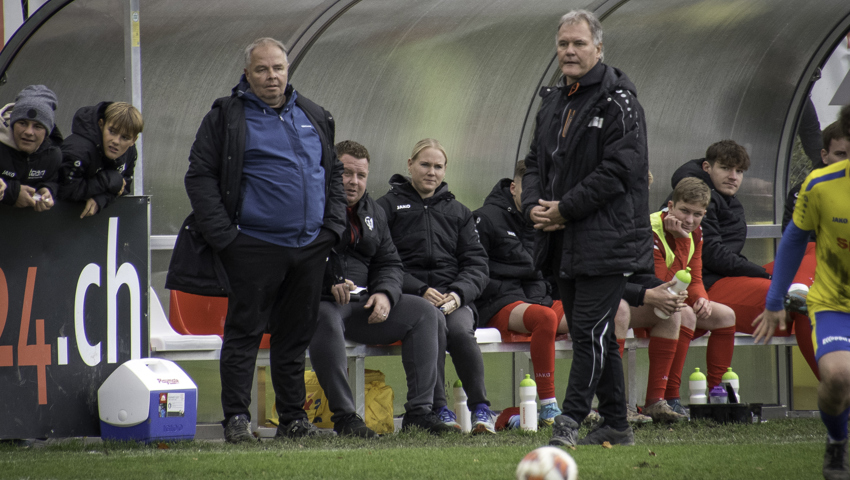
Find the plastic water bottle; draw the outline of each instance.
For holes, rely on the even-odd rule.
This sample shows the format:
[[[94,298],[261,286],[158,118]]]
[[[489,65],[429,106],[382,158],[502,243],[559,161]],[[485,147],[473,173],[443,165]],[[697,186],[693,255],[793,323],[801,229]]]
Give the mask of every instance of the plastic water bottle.
[[[733,372],[731,367],[729,367],[722,377],[721,382],[723,384],[730,384],[737,398],[738,403],[743,403],[740,396],[739,391],[739,378],[737,374]]]
[[[690,267],[686,267],[686,269],[678,271],[675,275],[676,283],[672,286],[667,288],[671,294],[675,295],[687,289],[691,282]],[[653,309],[658,318],[667,319],[670,317],[657,308]]]
[[[523,430],[537,431],[538,425],[538,418],[536,396],[537,396],[536,383],[531,378],[529,374],[526,374],[524,379],[520,383],[519,393],[521,402],[520,405],[520,428]]]
[[[719,385],[712,388],[709,394],[711,404],[725,404],[728,402],[728,398],[727,393],[724,387]]]
[[[706,395],[707,383],[706,376],[701,372],[699,368],[696,368],[689,378],[689,386],[690,396],[689,403],[692,405],[706,404],[708,399]]]
[[[471,431],[471,415],[467,403],[468,398],[462,386],[462,382],[458,379],[453,386],[454,407],[454,411],[457,417],[457,420],[460,425],[463,432],[467,433]]]

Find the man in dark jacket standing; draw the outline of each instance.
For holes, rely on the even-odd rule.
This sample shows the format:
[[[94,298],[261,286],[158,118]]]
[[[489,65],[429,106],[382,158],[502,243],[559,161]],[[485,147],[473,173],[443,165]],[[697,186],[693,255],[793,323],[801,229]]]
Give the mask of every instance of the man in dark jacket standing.
[[[195,224],[180,230],[186,236],[196,229],[211,247],[226,276],[228,284],[228,305],[220,363],[225,440],[232,443],[256,441],[249,430],[249,405],[257,354],[264,331],[271,333],[270,352],[271,374],[280,422],[276,436],[299,437],[317,433],[304,411],[304,354],[315,329],[326,257],[345,229],[345,196],[341,182],[342,167],[333,150],[334,124],[330,113],[300,95],[288,83],[288,64],[283,43],[270,38],[260,38],[246,48],[244,75],[230,97],[218,99],[202,122],[193,145],[185,185],[193,210]],[[179,238],[174,257],[183,253]]]
[[[551,445],[596,444],[634,444],[634,435],[627,422],[622,365],[615,336],[614,318],[626,284],[626,274],[652,269],[652,242],[648,206],[648,164],[644,113],[637,101],[634,84],[620,71],[602,63],[602,31],[600,22],[589,11],[577,10],[562,16],[556,38],[557,56],[563,76],[556,87],[548,87],[541,90],[542,104],[537,116],[535,133],[526,160],[527,172],[523,179],[522,207],[537,230],[535,249],[535,264],[545,272],[555,273],[574,346],[574,356],[561,416],[555,417]],[[589,413],[594,393],[599,399],[599,412],[605,421],[579,442],[577,438],[578,425]]]

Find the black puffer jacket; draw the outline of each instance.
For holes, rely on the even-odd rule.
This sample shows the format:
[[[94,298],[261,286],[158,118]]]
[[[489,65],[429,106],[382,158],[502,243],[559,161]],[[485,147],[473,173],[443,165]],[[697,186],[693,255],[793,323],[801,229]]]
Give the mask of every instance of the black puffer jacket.
[[[479,241],[472,212],[454,198],[445,182],[440,185],[432,197],[423,200],[406,177],[396,174],[390,180],[391,189],[377,201],[386,214],[393,241],[404,264],[405,270],[403,293],[421,296],[429,286],[443,293],[454,291],[459,295],[463,306],[472,306],[488,282],[487,255]]]
[[[241,186],[245,144],[246,124],[242,96],[248,85],[243,75],[239,84],[233,88],[231,96],[217,99],[202,121],[189,155],[189,167],[184,182],[193,210],[179,231],[166,280],[166,288],[202,295],[224,296],[229,288],[219,257],[211,252],[222,250],[238,236],[236,216],[241,204]],[[329,112],[302,95],[298,95],[295,102],[305,113],[318,132],[322,142],[322,163],[325,173],[325,206],[323,227],[332,230],[339,239],[345,228],[347,203],[342,183],[343,166],[336,156],[333,146],[335,129],[335,123]],[[287,85],[287,95],[293,86]]]
[[[103,136],[97,121],[104,119],[105,110],[113,102],[102,102],[93,106],[82,107],[75,113],[72,124],[72,133],[64,142],[62,146],[63,157],[60,178],[60,198],[75,201],[86,201],[90,198],[94,199],[98,206],[98,213],[115,201],[123,186],[123,195],[132,192],[132,183],[137,151],[134,144],[120,157],[112,161],[103,154]]]
[[[561,214],[566,220],[561,246],[562,260],[560,266],[551,265],[555,235],[536,231],[535,264],[547,274],[554,269],[561,278],[612,275],[651,269],[653,265],[652,242],[648,205],[648,163],[645,118],[643,110],[637,101],[634,85],[622,72],[615,68],[599,63],[577,83],[567,88],[562,79],[558,87],[544,87],[539,94],[544,98],[536,117],[536,126],[529,153],[525,159],[527,171],[523,179],[522,206],[526,218],[539,200],[558,200]]]
[[[327,266],[323,291],[329,295],[331,286],[345,279],[349,279],[357,285],[367,287],[370,294],[380,292],[385,293],[393,306],[397,302],[402,292],[403,272],[403,265],[393,242],[384,212],[366,192],[357,204],[356,213],[360,223],[359,227],[360,235],[358,241],[352,242],[350,236],[351,226],[348,222],[340,244],[332,250]]]
[[[474,212],[480,241],[488,255],[489,281],[484,291],[475,302],[483,323],[486,323],[505,306],[518,301],[552,306],[549,283],[544,280],[541,272],[534,268],[533,254],[534,242],[534,230],[517,209],[510,191],[512,179],[506,178],[499,181],[485,200],[484,205]]]
[[[736,196],[726,196],[717,191],[708,173],[703,170],[704,159],[694,159],[678,168],[671,178],[671,184],[673,188],[684,178],[695,177],[705,182],[711,189],[711,201],[702,222],[703,236],[702,258],[703,266],[703,282],[707,291],[719,278],[737,276],[771,278],[762,266],[749,261],[741,252],[746,241],[747,227],[743,206]],[[668,204],[666,200],[662,208]],[[672,193],[668,200],[672,198]]]
[[[47,136],[36,151],[29,155],[19,150],[14,142],[13,133],[13,125],[8,121],[14,104],[5,106],[0,116],[0,177],[7,186],[1,199],[0,203],[11,206],[15,204],[20,193],[21,185],[30,186],[37,191],[42,188],[46,188],[50,190],[52,196],[57,200],[59,172],[62,159],[60,148],[63,142],[61,133],[57,127]]]

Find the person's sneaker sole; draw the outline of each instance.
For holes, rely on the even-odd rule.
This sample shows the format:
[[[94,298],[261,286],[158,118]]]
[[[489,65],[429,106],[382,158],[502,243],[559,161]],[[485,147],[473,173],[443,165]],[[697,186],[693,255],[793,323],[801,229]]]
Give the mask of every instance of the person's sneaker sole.
[[[491,434],[496,435],[495,429],[491,430],[486,425],[482,424],[478,424],[473,426],[471,430],[471,434],[475,435],[484,434]]]

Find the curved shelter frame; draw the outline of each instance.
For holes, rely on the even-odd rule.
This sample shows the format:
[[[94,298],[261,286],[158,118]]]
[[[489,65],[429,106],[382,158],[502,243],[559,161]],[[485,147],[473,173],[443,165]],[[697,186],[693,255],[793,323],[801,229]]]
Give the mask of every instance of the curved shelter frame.
[[[368,188],[376,197],[384,194],[390,174],[406,172],[405,162],[415,141],[425,137],[439,138],[449,151],[448,183],[460,200],[475,209],[498,179],[511,175],[514,163],[525,155],[538,102],[536,90],[557,80],[554,39],[558,16],[573,7],[593,10],[603,19],[606,62],[625,71],[635,83],[648,117],[650,165],[657,180],[650,199],[658,205],[671,189],[668,178],[682,162],[702,156],[709,143],[731,137],[747,147],[754,162],[740,193],[751,224],[777,224],[786,188],[786,172],[801,107],[811,87],[811,77],[850,27],[850,4],[844,0],[819,0],[802,5],[794,0],[596,0],[544,0],[520,3],[509,0],[422,0],[410,3],[391,0],[313,0],[232,2],[228,0],[144,0],[140,6],[141,95],[145,120],[144,193],[152,196],[152,233],[157,236],[173,236],[190,208],[181,183],[196,128],[214,99],[228,94],[243,70],[241,49],[257,36],[266,35],[285,40],[290,50],[291,78],[295,87],[333,112],[337,122],[337,140],[352,138],[368,146],[374,159]],[[22,86],[43,82],[58,93],[57,125],[67,135],[75,109],[104,99],[133,100],[127,85],[134,80],[126,58],[126,6],[140,0],[51,0],[35,13],[0,53],[0,96],[8,103]],[[772,244],[759,244],[765,258],[773,255]]]

